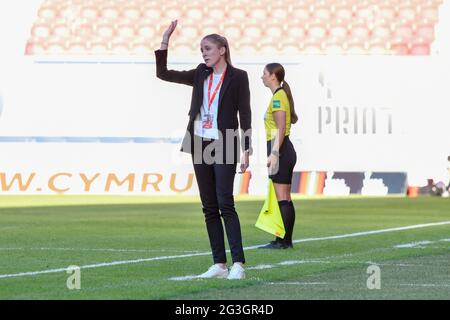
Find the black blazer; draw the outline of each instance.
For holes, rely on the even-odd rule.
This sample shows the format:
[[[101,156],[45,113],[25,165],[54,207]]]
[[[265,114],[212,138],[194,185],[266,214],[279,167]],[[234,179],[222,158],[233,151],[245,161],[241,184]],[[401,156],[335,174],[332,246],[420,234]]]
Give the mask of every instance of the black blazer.
[[[228,65],[224,80],[219,93],[218,112],[218,129],[222,134],[223,141],[219,141],[223,146],[223,154],[219,149],[216,153],[216,157],[221,157],[223,162],[230,163],[230,158],[236,164],[240,156],[240,143],[243,150],[251,150],[251,118],[250,97],[249,82],[247,72]],[[163,80],[188,85],[193,87],[190,107],[188,115],[189,119],[185,137],[182,144],[181,151],[190,153],[194,153],[194,120],[199,112],[203,102],[203,94],[204,80],[214,71],[203,63],[198,65],[196,69],[185,71],[176,71],[167,69],[167,50],[155,50],[156,64],[156,73],[157,77]],[[241,143],[239,135],[232,137],[233,141],[227,141],[226,129],[231,129],[235,130],[239,129],[238,113],[239,113],[240,127],[245,133],[244,138]],[[227,145],[231,146],[235,156],[229,155],[227,159],[226,149]]]

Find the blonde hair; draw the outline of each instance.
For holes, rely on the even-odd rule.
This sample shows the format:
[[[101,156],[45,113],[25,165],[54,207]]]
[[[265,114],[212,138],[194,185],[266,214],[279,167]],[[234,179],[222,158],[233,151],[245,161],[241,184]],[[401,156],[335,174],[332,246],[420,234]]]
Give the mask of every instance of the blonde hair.
[[[226,50],[225,55],[225,59],[228,65],[232,66],[230,52],[229,46],[228,42],[226,38],[220,35],[216,34],[208,34],[210,35],[206,35],[202,40],[205,39],[211,41],[217,45],[220,48],[224,47]]]

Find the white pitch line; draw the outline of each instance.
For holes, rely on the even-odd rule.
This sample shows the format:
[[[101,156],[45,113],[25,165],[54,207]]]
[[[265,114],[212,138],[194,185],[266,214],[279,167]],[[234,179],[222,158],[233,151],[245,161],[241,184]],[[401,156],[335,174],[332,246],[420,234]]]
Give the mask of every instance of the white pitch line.
[[[449,225],[450,221],[445,221],[441,222],[413,225],[409,226],[392,228],[376,230],[371,231],[359,232],[347,234],[332,236],[313,238],[309,238],[294,240],[293,243],[299,243],[315,241],[330,240],[346,238],[362,236],[385,233],[389,232],[409,230],[429,227],[445,225]],[[244,248],[247,250],[256,249],[265,245],[258,245]]]
[[[263,264],[250,267],[246,268],[246,270],[261,270],[277,268],[281,266],[289,266],[303,264],[355,264],[372,265],[385,266],[408,267],[424,267],[424,265],[403,264],[399,263],[397,264],[379,263],[368,261],[351,261],[353,260],[345,261],[331,261],[331,257],[326,257],[326,258],[315,260],[293,260],[283,261],[278,263],[272,264]],[[198,275],[187,275],[185,276],[180,276],[168,278],[168,280],[181,281],[186,281],[196,279],[198,279]],[[274,283],[268,283],[271,284],[276,284]],[[294,284],[299,284],[298,282]]]
[[[325,282],[267,282],[266,285],[326,285],[329,283]]]
[[[404,244],[402,244],[394,246],[394,248],[407,248],[422,247],[422,245],[426,245],[434,243],[434,241],[430,241],[426,240],[425,241],[421,241]]]
[[[315,241],[330,240],[347,238],[392,232],[416,229],[436,226],[449,225],[450,221],[443,221],[434,223],[422,224],[400,227],[376,230],[339,235],[323,237],[301,239],[293,241],[294,243],[298,243]],[[114,266],[128,264],[133,264],[145,262],[164,260],[210,255],[210,252],[204,252],[202,253],[186,254],[182,255],[166,256],[148,258],[129,260],[117,261],[100,263],[80,266],[80,269],[89,269],[101,267]],[[39,271],[25,272],[10,274],[0,274],[0,279],[5,278],[19,277],[62,272],[66,272],[67,268],[60,268],[56,269],[42,270]],[[251,250],[259,248],[265,244],[255,246],[245,247],[244,250]]]
[[[442,239],[433,241],[428,240],[420,241],[403,244],[395,245],[394,248],[415,248],[419,249],[434,248],[438,248],[436,249],[442,248],[446,248],[448,247],[436,246],[428,246],[431,244],[435,244],[439,242],[450,242],[450,239]]]
[[[167,252],[190,253],[199,253],[200,251],[177,250],[161,249],[131,249],[109,248],[61,248],[53,247],[55,248],[49,247],[32,248],[10,247],[0,247],[0,251],[86,251],[109,252]]]
[[[139,259],[119,261],[108,262],[86,265],[80,266],[80,269],[89,269],[101,267],[112,266],[127,264],[133,264],[152,261],[174,259],[188,257],[201,256],[210,255],[210,252],[203,252],[203,253],[168,256],[156,257]],[[30,276],[43,274],[63,272],[67,272],[68,268],[60,268],[56,269],[52,269],[39,271],[16,273],[17,274],[6,274],[0,275],[0,279],[3,278],[7,278],[25,276]]]
[[[400,286],[404,286],[417,287],[450,287],[450,284],[400,284]]]
[[[442,222],[431,223],[425,224],[421,224],[402,227],[391,228],[387,229],[376,230],[364,232],[360,232],[348,234],[333,236],[317,238],[311,238],[296,240],[292,243],[297,243],[313,241],[328,240],[345,238],[370,235],[391,232],[409,230],[430,227],[434,226],[449,225],[450,221],[444,221]]]
[[[169,278],[169,280],[180,281],[184,281],[188,280],[199,279],[198,275],[187,275],[189,276],[185,276]]]

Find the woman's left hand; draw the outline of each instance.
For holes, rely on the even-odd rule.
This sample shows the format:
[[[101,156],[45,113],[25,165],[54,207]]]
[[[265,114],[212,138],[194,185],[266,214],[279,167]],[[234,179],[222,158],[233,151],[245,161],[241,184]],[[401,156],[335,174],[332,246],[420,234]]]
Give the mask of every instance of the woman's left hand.
[[[270,154],[267,161],[267,165],[269,173],[269,175],[273,175],[277,173],[278,171],[278,156],[274,155],[275,154]]]
[[[246,171],[249,166],[249,153],[245,151],[241,157],[240,165],[241,173],[247,172]]]

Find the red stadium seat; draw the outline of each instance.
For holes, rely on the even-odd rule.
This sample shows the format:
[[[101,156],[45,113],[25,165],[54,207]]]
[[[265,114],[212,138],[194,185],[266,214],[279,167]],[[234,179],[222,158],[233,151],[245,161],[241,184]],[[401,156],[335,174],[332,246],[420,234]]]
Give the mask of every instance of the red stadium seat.
[[[57,55],[62,55],[66,53],[66,46],[64,42],[49,42],[47,46],[46,54]]]
[[[302,44],[302,53],[307,54],[323,54],[322,43],[319,41],[315,41],[311,39],[306,41]]]
[[[252,38],[257,40],[261,39],[260,38],[263,34],[262,28],[258,24],[254,23],[250,24],[245,24],[243,27],[242,32],[242,36],[245,37]]]
[[[308,38],[317,39],[322,39],[326,38],[327,34],[327,28],[325,24],[323,23],[314,22],[308,25]]]
[[[117,41],[111,44],[111,53],[118,55],[128,55],[130,51],[130,46],[127,42],[123,42]]]
[[[176,19],[181,20],[184,18],[184,11],[182,7],[179,4],[175,5],[176,4],[167,6],[163,12],[164,16],[163,17],[163,21],[167,21],[169,22]]]
[[[284,41],[281,47],[280,54],[284,55],[293,56],[298,55],[301,51],[301,46],[298,41],[294,41],[287,39],[288,40]]]
[[[108,6],[110,7],[105,7],[101,9],[100,16],[102,18],[107,19],[112,21],[118,18],[120,14],[120,9],[114,6]]]
[[[391,52],[388,44],[386,40],[386,38],[373,38],[369,41],[368,46],[368,53],[372,55],[383,55],[390,54]]]
[[[332,13],[329,5],[321,5],[319,6],[315,6],[315,7],[312,13],[312,17],[319,20],[326,21],[330,20],[332,16]]]
[[[122,38],[133,38],[135,35],[135,30],[134,25],[129,23],[124,23],[126,24],[118,24],[116,28],[116,35]]]
[[[425,19],[433,23],[435,23],[438,21],[439,17],[438,11],[438,7],[434,5],[430,5],[428,6],[422,7],[419,14],[420,18]]]
[[[172,47],[171,46],[171,51],[174,55],[181,56],[190,55],[194,55],[194,54],[198,55],[197,51],[195,51],[192,43],[181,41],[177,41],[179,42],[174,43]]]
[[[244,41],[239,41],[237,44],[238,49],[241,54],[246,55],[252,56],[257,54],[258,50],[257,45],[254,40],[242,40]]]
[[[430,53],[430,46],[428,42],[424,39],[419,37],[420,38],[415,38],[412,43],[410,53],[412,55],[429,55]]]
[[[179,26],[180,36],[185,41],[199,41],[199,35],[198,30],[196,25],[192,23],[185,23]]]
[[[277,38],[281,38],[283,35],[283,25],[280,23],[269,23],[264,27],[266,36]]]
[[[406,23],[398,23],[400,24],[394,26],[394,29],[393,36],[397,38],[402,38],[408,41],[412,39],[414,33],[412,24]]]
[[[269,11],[269,16],[268,18],[275,22],[281,22],[286,19],[289,15],[289,13],[288,9],[286,5],[272,5],[271,9]]]
[[[96,30],[97,32],[97,36],[101,37],[102,38],[111,38],[115,36],[116,32],[114,26],[115,25],[103,23],[98,25],[97,26]]]
[[[307,21],[309,20],[311,16],[310,11],[308,6],[303,4],[299,4],[293,6],[291,14],[290,13],[291,19],[297,19],[300,21]]]
[[[99,18],[100,14],[100,13],[97,7],[93,6],[86,6],[80,9],[80,16],[82,19],[91,20],[95,20]]]
[[[416,30],[415,35],[416,37],[420,37],[424,39],[428,42],[430,43],[434,40],[435,36],[435,32],[434,25],[429,23],[421,23],[417,25],[416,26]]]
[[[228,11],[228,18],[231,19],[243,21],[247,18],[247,13],[245,7],[246,6],[238,5],[233,5]],[[222,10],[222,18],[223,16],[223,8]]]
[[[345,43],[346,53],[352,55],[362,55],[367,54],[367,46],[366,41],[365,43],[363,39],[360,39],[354,38]]]
[[[135,21],[141,18],[141,12],[138,6],[131,6],[124,7],[121,12],[121,17],[128,19],[132,21],[134,20]]]
[[[53,28],[53,33],[54,35],[62,37],[66,37],[70,36],[72,32],[68,25],[66,24],[58,23],[60,24],[55,24]]]
[[[353,13],[352,8],[353,7],[345,5],[347,6],[342,6],[336,7],[335,12],[335,17],[342,20],[347,21],[351,20],[353,17]]]
[[[146,20],[147,20],[148,23],[154,23],[155,21],[159,21],[159,20],[162,15],[162,11],[158,6],[154,5],[146,5],[142,10],[142,18]]]
[[[413,55],[430,55],[430,46],[427,44],[419,44],[415,45],[413,44],[411,48],[411,50],[410,54]]]
[[[226,9],[225,11],[223,5],[212,5],[214,6],[209,6],[206,12],[207,17],[211,18],[209,19],[214,19],[217,23],[217,21],[221,21],[225,19],[225,17]]]
[[[40,38],[48,38],[52,33],[51,27],[49,24],[45,23],[35,23],[32,28],[31,32],[32,36]]]
[[[131,54],[136,55],[153,55],[153,51],[157,48],[152,45],[145,42],[134,42],[131,46]]]
[[[89,37],[95,34],[95,31],[93,26],[94,25],[85,23],[86,24],[81,24],[79,25],[73,24],[71,28],[71,33],[76,36],[81,37]]]
[[[324,53],[332,55],[340,55],[345,53],[346,51],[343,46],[341,39],[335,39],[331,38],[327,40],[327,41],[324,45],[324,50],[323,48]]]
[[[408,55],[409,53],[409,48],[408,43],[406,40],[402,39],[395,39],[391,41],[390,46],[391,52],[396,55]]]
[[[307,37],[307,32],[304,26],[298,21],[293,21],[288,23],[286,27],[286,34],[287,36],[297,40],[301,40]]]
[[[256,5],[258,6],[253,6],[249,12],[249,18],[264,22],[268,17],[268,15],[266,7],[262,5]]]
[[[45,43],[38,43],[28,42],[25,49],[25,55],[42,55],[46,53]]]
[[[354,38],[359,38],[364,40],[369,38],[370,34],[370,31],[366,23],[358,22],[354,24],[351,24],[351,27],[349,31],[349,35]]]
[[[66,4],[59,7],[58,14],[56,18],[62,19],[65,21],[69,21],[67,20],[71,19],[75,18],[76,12],[75,8]]]
[[[239,39],[242,35],[241,31],[241,27],[239,24],[235,23],[228,23],[230,24],[225,24],[223,32],[224,32],[224,36],[231,42],[238,41]]]
[[[358,6],[355,10],[355,18],[360,19],[361,19],[368,22],[373,20],[376,13],[375,12],[374,7],[366,4],[367,5],[362,5]]]
[[[142,19],[139,24],[136,25],[136,35],[147,39],[151,39],[156,36],[159,36],[156,31],[154,25],[150,23],[145,23]]]
[[[202,7],[198,5],[188,5],[185,9],[185,14],[186,18],[194,20],[199,20],[203,19],[203,11],[204,11]]]
[[[398,9],[398,19],[405,21],[414,21],[416,17],[416,8],[412,6],[406,5],[407,6],[403,6]]]
[[[260,48],[258,52],[263,55],[272,56],[274,56],[279,55],[280,51],[275,41],[271,43],[265,43],[261,44]]]
[[[343,21],[339,19],[337,20],[332,20],[330,23],[329,29],[328,33],[331,38],[338,39],[342,40],[347,38],[348,34],[348,29],[349,25],[343,22]]]
[[[205,36],[209,34],[213,34],[214,33],[219,34],[223,34],[222,30],[220,25],[217,25],[217,23],[202,23],[200,27],[199,26],[199,30],[201,30],[201,33],[199,33],[199,36],[203,38]]]
[[[394,20],[396,16],[396,12],[395,7],[391,6],[393,5],[387,4],[389,5],[380,5],[378,9],[375,14],[375,19],[380,20],[390,21]]]
[[[106,42],[98,41],[94,42],[92,42],[90,48],[89,53],[95,55],[103,55],[109,53],[110,53],[110,51]]]
[[[389,24],[384,23],[382,24],[378,24],[373,27],[372,32],[372,37],[375,38],[380,39],[384,39],[385,43],[391,36],[391,28]]]
[[[76,55],[84,55],[88,53],[88,51],[84,42],[71,42],[67,47],[66,52],[67,54]]]
[[[38,13],[38,17],[44,19],[48,20],[55,19],[58,15],[59,8],[56,6],[48,5],[50,6],[43,6],[39,9]]]

